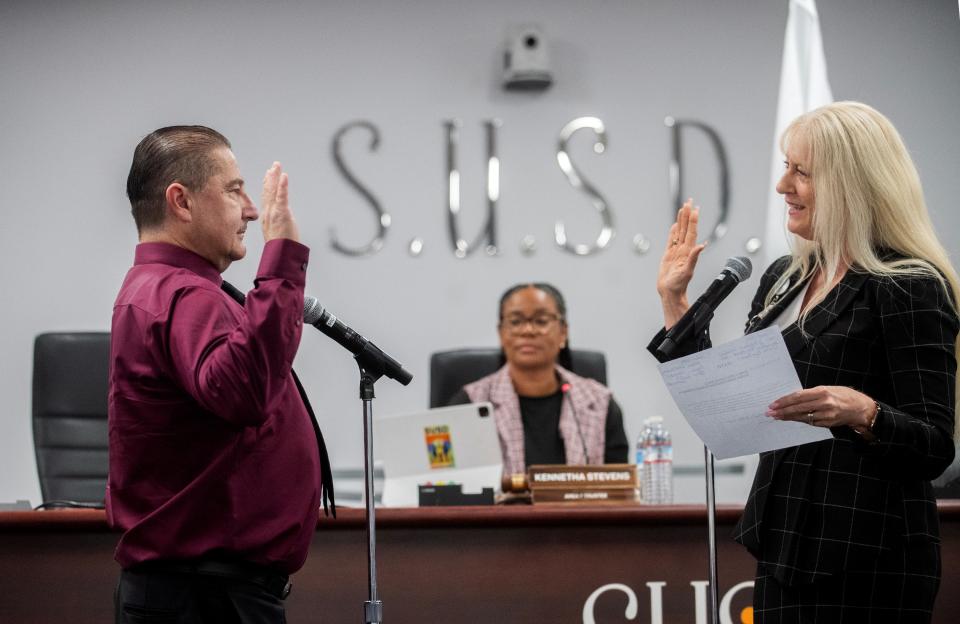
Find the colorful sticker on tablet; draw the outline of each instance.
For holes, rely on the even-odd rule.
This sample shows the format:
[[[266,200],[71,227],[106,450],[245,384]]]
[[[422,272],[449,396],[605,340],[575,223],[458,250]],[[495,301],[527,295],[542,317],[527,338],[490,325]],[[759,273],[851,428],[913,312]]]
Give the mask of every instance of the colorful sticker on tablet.
[[[454,455],[449,427],[446,425],[424,427],[427,452],[431,469],[442,468],[451,468],[455,466]]]

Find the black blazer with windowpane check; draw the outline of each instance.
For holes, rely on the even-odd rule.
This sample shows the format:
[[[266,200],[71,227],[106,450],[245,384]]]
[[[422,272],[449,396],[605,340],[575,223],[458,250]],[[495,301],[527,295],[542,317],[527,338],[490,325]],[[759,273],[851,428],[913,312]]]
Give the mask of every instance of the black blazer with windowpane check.
[[[957,363],[955,347],[960,321],[940,281],[930,277],[883,277],[853,268],[808,315],[802,331],[795,323],[782,332],[804,389],[829,384],[857,389],[877,401],[881,407],[873,429],[877,441],[869,444],[848,427],[832,427],[832,439],[761,454],[756,476],[742,517],[733,534],[780,582],[790,585],[809,583],[820,577],[844,570],[939,573],[939,525],[931,481],[946,469],[954,457],[954,413]],[[769,326],[801,290],[793,287],[762,315],[764,298],[790,260],[783,257],[766,270],[752,304],[747,333]],[[708,332],[681,348],[680,356],[709,346]],[[914,545],[928,547],[929,557],[907,561],[902,552]],[[650,345],[659,345],[663,330]]]

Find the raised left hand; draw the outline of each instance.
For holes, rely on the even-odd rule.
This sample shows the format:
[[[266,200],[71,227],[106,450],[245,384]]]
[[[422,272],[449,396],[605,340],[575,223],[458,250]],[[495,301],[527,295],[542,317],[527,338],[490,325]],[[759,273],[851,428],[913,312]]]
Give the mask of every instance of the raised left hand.
[[[692,278],[698,259],[707,244],[697,242],[699,207],[694,207],[692,199],[688,199],[678,211],[676,222],[671,226],[666,247],[660,265],[657,280],[657,291],[660,296],[664,314],[664,326],[667,330],[678,321],[689,308],[687,297],[687,287]]]
[[[870,425],[876,410],[876,402],[868,396],[852,388],[841,386],[818,386],[813,388],[800,390],[779,398],[769,405],[766,415],[779,420],[789,420],[806,423],[812,426],[827,427],[845,426],[858,427],[866,427]]]

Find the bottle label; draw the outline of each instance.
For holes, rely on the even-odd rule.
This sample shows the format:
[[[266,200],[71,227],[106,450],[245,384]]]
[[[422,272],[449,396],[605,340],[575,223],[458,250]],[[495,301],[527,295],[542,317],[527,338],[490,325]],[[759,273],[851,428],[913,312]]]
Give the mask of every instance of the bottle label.
[[[644,461],[647,463],[654,463],[659,462],[672,461],[672,444],[665,444],[661,442],[650,445],[644,450]]]

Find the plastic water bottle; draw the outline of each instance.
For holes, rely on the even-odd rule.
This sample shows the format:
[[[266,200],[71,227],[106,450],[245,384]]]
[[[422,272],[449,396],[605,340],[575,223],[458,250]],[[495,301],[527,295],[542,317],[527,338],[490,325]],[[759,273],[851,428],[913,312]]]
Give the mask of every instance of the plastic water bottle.
[[[637,487],[635,491],[636,498],[639,502],[643,499],[643,473],[646,444],[646,439],[651,429],[651,422],[649,418],[643,421],[642,429],[637,439],[635,447],[635,459],[637,479]]]
[[[663,425],[663,418],[659,416],[648,418],[649,428],[645,427],[643,450],[642,489],[642,502],[646,504],[671,504],[673,500],[672,485],[673,476],[672,471],[672,443],[670,434]]]

